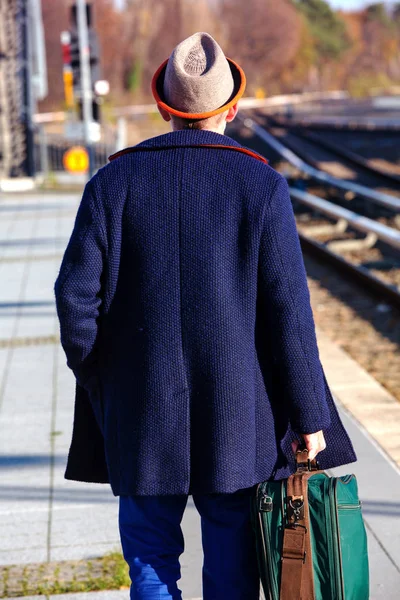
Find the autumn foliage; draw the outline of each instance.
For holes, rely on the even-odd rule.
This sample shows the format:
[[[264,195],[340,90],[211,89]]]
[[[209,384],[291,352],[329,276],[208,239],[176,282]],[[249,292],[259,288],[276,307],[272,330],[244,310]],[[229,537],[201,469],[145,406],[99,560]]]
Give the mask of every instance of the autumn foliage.
[[[400,83],[400,2],[389,10],[383,3],[372,4],[366,9],[356,12],[334,12],[325,0],[125,0],[123,9],[117,10],[114,0],[92,0],[95,13],[95,25],[100,41],[103,78],[109,80],[111,87],[110,102],[118,105],[150,101],[150,78],[160,63],[169,56],[173,47],[181,40],[197,31],[208,31],[217,39],[227,55],[240,62],[245,70],[248,80],[247,94],[260,96],[286,92],[335,89],[349,89],[354,95],[363,95],[375,87],[385,87]],[[69,28],[69,6],[72,0],[42,0],[49,79],[49,97],[40,105],[42,110],[59,107],[63,105],[63,92],[60,32]]]

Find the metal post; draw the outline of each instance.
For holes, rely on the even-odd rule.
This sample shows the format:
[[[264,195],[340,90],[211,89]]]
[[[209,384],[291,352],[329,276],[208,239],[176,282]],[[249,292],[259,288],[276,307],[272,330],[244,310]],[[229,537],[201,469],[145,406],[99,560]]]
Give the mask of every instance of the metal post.
[[[126,147],[127,143],[127,128],[126,119],[123,117],[119,117],[117,121],[116,144],[115,151],[118,151]]]
[[[35,111],[35,101],[33,96],[32,81],[32,39],[30,11],[30,4],[29,0],[23,0],[21,4],[21,9],[20,16],[21,20],[22,42],[22,67],[24,106],[24,111],[23,118],[25,127],[26,141],[26,174],[30,177],[35,176],[34,153],[34,134],[33,115]]]
[[[86,4],[85,0],[76,0],[77,12],[77,22],[79,42],[80,56],[81,86],[83,119],[84,125],[84,130],[85,144],[87,148],[89,159],[89,177],[91,178],[94,173],[94,154],[91,139],[90,127],[93,120],[92,103],[91,75],[90,70],[89,42],[87,16],[86,9]]]
[[[32,30],[32,39],[33,69],[32,78],[34,90],[34,95],[37,100],[43,100],[48,94],[48,88],[47,67],[45,47],[45,39],[43,25],[41,4],[41,0],[30,0],[31,4]]]
[[[43,124],[39,126],[39,132],[40,154],[40,161],[41,169],[44,180],[47,180],[49,175],[49,163],[48,150],[47,137],[44,125]]]

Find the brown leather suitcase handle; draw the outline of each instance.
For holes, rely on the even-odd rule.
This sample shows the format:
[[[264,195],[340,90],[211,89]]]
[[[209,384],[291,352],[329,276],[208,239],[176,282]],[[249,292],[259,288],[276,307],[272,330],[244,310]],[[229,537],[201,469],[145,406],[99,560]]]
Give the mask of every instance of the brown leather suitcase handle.
[[[305,446],[299,446],[296,452],[296,455],[297,471],[305,471],[303,470],[311,471],[320,470],[319,463],[316,458],[310,460],[308,457],[309,452]]]

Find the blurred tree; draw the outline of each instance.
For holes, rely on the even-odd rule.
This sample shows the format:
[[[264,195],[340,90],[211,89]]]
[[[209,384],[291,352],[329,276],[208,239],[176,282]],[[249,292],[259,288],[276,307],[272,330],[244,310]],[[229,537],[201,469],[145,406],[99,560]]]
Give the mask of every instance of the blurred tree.
[[[378,3],[368,7],[365,14],[364,29],[364,35],[365,51],[362,58],[362,65],[365,70],[371,73],[376,72],[390,74],[392,61],[397,58],[399,48],[398,41],[398,33],[392,20],[387,12],[384,3]]]
[[[367,21],[368,20],[379,22],[384,26],[389,28],[392,24],[389,14],[384,2],[379,2],[368,6],[367,5],[366,12]]]
[[[282,0],[278,2],[271,0],[222,0],[219,4],[219,19],[224,25],[224,30],[226,41],[226,53],[242,64],[248,78],[248,93],[252,94],[260,87],[266,90],[268,94],[279,92],[280,73],[294,58],[300,44],[301,28],[301,20],[290,0]]]
[[[348,79],[355,76],[358,68],[357,65],[361,55],[365,52],[364,31],[364,15],[361,11],[351,13],[347,12],[341,13],[341,17],[346,25],[347,33],[351,42],[351,46],[342,57],[340,61],[340,67],[338,75],[338,86],[341,88],[346,88]]]
[[[134,64],[128,80],[128,87],[129,91],[134,93],[141,89],[142,83],[142,78],[143,68],[141,60],[138,59],[134,61]]]
[[[118,41],[121,37],[123,25],[122,20],[122,14],[115,10],[115,4],[113,0],[95,0],[92,2],[94,9],[94,27],[98,35],[100,49],[102,78],[108,80],[110,84],[110,99],[116,98],[121,91],[122,87],[123,58]]]
[[[344,52],[349,48],[350,44],[345,25],[340,16],[332,10],[326,1],[322,0],[293,0],[295,5],[298,9],[308,20],[311,32],[314,39],[319,59],[323,62],[339,59]]]
[[[123,86],[126,92],[130,92],[130,99],[139,100],[150,96],[150,82],[153,73],[160,63],[168,57],[172,49],[180,39],[180,33],[182,29],[182,0],[165,0],[161,3],[156,0],[127,0],[126,6],[123,17],[124,23],[124,30],[120,42],[124,59]]]
[[[308,20],[301,14],[301,30],[299,43],[299,47],[293,59],[282,72],[281,78],[284,85],[284,91],[300,92],[304,90],[314,90],[318,85],[318,74],[316,69],[317,59],[317,54],[316,43],[311,31]]]
[[[364,10],[344,13],[333,11],[325,0],[171,0],[126,0],[122,10],[116,10],[114,0],[91,0],[95,10],[94,22],[100,41],[102,74],[111,84],[110,100],[115,104],[151,101],[150,82],[155,69],[167,58],[176,44],[196,31],[207,31],[217,39],[226,54],[243,65],[248,79],[247,93],[260,95],[294,91],[342,88],[348,86],[363,93],[376,82],[400,82],[400,1],[388,12],[383,2],[376,2]],[[60,32],[69,28],[69,6],[73,0],[42,0],[50,90],[48,98],[40,104],[40,110],[50,110],[62,107],[64,102]]]
[[[383,3],[376,3],[357,13],[345,17],[349,26],[349,17],[353,23],[353,28],[348,30],[352,38],[355,31],[354,24],[357,23],[357,39],[352,51],[348,53],[343,62],[345,69],[345,82],[348,89],[355,95],[360,96],[364,95],[374,88],[385,88],[396,82],[400,77],[400,59],[399,55],[400,41],[399,31],[395,27],[394,21],[390,16]]]
[[[216,17],[214,9],[215,3],[211,2],[208,0],[185,0],[182,5],[183,11],[183,30],[187,36],[199,31],[204,31],[209,33],[218,40],[222,47],[224,47],[224,39],[222,36],[222,31],[221,24]]]
[[[42,0],[42,11],[45,34],[46,52],[49,86],[49,95],[40,105],[40,110],[48,110],[62,106],[64,100],[63,71],[60,37],[61,32],[69,29],[71,24],[70,19],[70,7],[73,0]],[[115,10],[113,0],[96,0],[91,2],[94,9],[94,26],[99,36],[102,76],[110,82],[112,96],[116,96],[121,88],[121,64],[122,58],[119,53],[118,41],[121,31],[122,15]]]

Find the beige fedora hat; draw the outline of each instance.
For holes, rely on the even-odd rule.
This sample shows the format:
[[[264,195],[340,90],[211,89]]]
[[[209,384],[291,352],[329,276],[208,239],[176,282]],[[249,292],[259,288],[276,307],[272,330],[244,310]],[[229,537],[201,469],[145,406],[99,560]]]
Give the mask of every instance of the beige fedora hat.
[[[157,104],[171,114],[188,119],[200,119],[210,117],[225,111],[235,104],[244,93],[246,82],[245,74],[239,65],[225,56],[220,46],[208,33],[198,32],[186,39],[176,46],[169,58],[160,65],[152,79],[152,91]]]

